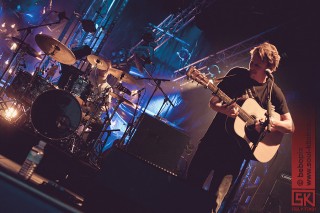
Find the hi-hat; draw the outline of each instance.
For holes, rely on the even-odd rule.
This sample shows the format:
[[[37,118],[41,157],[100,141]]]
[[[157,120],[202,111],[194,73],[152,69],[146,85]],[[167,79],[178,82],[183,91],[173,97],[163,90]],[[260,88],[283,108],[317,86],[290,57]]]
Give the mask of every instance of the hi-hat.
[[[113,92],[108,93],[114,98],[116,99],[121,103],[123,103],[129,106],[134,108],[136,105],[123,97],[118,94],[117,94]]]
[[[121,81],[124,82],[132,84],[140,84],[140,82],[139,82],[131,75],[130,74],[118,69],[114,68],[111,67],[108,71],[109,75],[110,74]]]
[[[76,61],[75,55],[73,53],[70,49],[59,41],[47,35],[43,34],[38,34],[35,36],[35,40],[37,44],[44,53],[52,58],[57,61],[63,64],[70,65],[74,64]]]
[[[97,68],[101,70],[107,70],[110,66],[111,68],[111,62],[108,60],[106,60],[98,56],[94,55],[89,55],[88,54],[87,59],[91,65],[92,65]]]
[[[15,42],[20,44],[21,45],[21,49],[27,53],[28,54],[32,56],[38,58],[36,57],[40,57],[40,54],[33,48],[27,43],[18,38],[14,37],[12,37],[12,40]]]

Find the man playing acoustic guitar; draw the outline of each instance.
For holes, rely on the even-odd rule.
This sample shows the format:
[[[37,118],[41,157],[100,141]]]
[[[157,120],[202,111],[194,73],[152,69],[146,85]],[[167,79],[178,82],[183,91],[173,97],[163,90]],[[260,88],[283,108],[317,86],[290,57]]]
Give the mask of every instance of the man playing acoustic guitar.
[[[278,52],[275,46],[267,42],[253,48],[250,52],[251,57],[249,69],[237,67],[231,69],[218,86],[213,84],[202,74],[193,70],[188,72],[188,76],[209,88],[213,92],[213,96],[210,100],[209,105],[213,110],[217,111],[216,116],[203,137],[191,162],[188,171],[187,180],[195,186],[202,187],[209,174],[213,169],[213,177],[210,185],[209,192],[213,199],[212,207],[213,212],[217,212],[231,185],[238,175],[244,159],[255,160],[262,162],[268,162],[276,153],[281,141],[283,134],[294,132],[294,124],[284,95],[282,91],[274,82],[272,73],[278,68],[280,57]]]

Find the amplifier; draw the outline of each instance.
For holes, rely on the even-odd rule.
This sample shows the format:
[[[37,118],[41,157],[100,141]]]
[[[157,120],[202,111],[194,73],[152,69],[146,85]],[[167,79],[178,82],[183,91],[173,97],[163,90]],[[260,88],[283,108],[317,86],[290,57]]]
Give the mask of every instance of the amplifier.
[[[164,169],[172,172],[176,172],[178,162],[186,146],[190,142],[190,137],[184,133],[180,130],[174,127],[169,125],[154,117],[147,114],[144,114],[140,123],[135,133],[132,138],[129,142],[127,146],[127,151],[143,160],[147,161],[152,164],[158,165],[160,167]]]

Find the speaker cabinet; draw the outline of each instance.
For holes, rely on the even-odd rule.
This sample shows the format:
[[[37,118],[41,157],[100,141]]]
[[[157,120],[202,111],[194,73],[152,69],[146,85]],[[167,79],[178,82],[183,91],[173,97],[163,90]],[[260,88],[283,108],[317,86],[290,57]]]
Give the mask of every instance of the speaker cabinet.
[[[169,125],[154,117],[147,114],[144,114],[140,123],[135,133],[130,141],[127,146],[127,151],[141,158],[157,165],[163,168],[172,172],[175,172],[177,167],[178,162],[187,144],[190,140],[190,137],[181,131]]]
[[[120,149],[113,148],[105,158],[101,171],[95,180],[92,180],[92,187],[91,193],[86,196],[84,207],[89,212],[125,213],[129,212],[150,213],[176,213],[180,212],[187,213],[211,213],[210,204],[211,199],[206,191],[198,188],[194,188],[182,179],[166,172]]]

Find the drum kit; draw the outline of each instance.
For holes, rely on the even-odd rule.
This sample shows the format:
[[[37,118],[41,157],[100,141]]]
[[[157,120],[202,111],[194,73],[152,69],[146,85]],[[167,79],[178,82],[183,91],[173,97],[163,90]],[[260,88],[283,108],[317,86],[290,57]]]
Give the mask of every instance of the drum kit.
[[[93,66],[91,72],[98,70],[103,71],[117,79],[116,89],[121,92],[119,94],[115,92],[113,87],[106,82],[106,78],[102,79],[106,86],[97,94],[92,92],[94,88],[87,76],[80,75],[71,86],[71,90],[60,88],[54,85],[40,75],[38,70],[32,75],[28,72],[19,70],[10,85],[5,90],[5,94],[27,109],[24,113],[26,121],[33,130],[37,134],[64,147],[70,153],[79,156],[88,156],[96,141],[102,141],[101,135],[111,123],[112,118],[121,103],[134,108],[137,105],[126,99],[122,93],[130,94],[129,90],[122,86],[122,82],[139,85],[139,82],[131,75],[123,71],[111,67],[111,63],[101,57],[94,55],[88,55],[87,60]],[[60,63],[68,65],[72,65],[76,62],[76,58],[71,50],[59,41],[45,34],[36,34],[35,39],[36,43],[45,55]],[[31,46],[14,37],[15,42],[20,42],[25,50],[31,55],[35,57],[40,56]],[[108,113],[110,101],[113,97],[117,102],[110,117]],[[101,118],[103,113],[107,115],[104,120]]]

